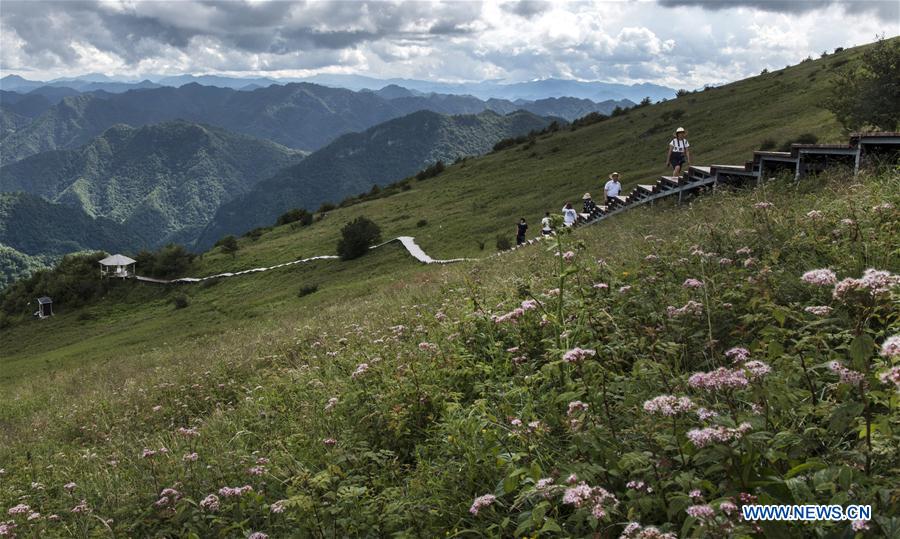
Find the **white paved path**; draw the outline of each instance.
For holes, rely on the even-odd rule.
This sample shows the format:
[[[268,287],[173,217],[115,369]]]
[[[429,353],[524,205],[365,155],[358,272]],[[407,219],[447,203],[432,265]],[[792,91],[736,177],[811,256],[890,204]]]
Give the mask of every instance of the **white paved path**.
[[[231,277],[248,274],[268,271],[288,266],[319,260],[339,259],[337,255],[320,255],[284,263],[269,267],[261,267],[235,272],[227,272],[200,278],[190,277],[168,280],[136,275],[138,281],[161,284],[185,284],[196,283],[214,279]],[[476,259],[462,258],[448,259],[444,260],[434,259],[425,253],[411,236],[401,236],[378,245],[371,247],[372,250],[394,242],[399,242],[413,258],[424,264],[445,264]]]

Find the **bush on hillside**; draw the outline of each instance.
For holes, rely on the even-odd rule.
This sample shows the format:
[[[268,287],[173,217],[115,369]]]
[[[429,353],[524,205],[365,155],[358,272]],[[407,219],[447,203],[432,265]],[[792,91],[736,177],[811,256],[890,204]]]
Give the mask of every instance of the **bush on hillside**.
[[[336,209],[336,205],[332,203],[326,202],[321,204],[317,211],[317,213],[322,214],[332,211]]]
[[[294,208],[286,212],[279,216],[276,222],[276,225],[283,225],[296,222],[300,222],[301,225],[306,226],[312,223],[313,217],[311,213],[305,209],[301,208]]]
[[[571,124],[571,130],[574,131],[579,128],[584,127],[605,121],[610,117],[598,112],[592,112],[580,118],[574,120]]]
[[[221,248],[222,253],[229,254],[234,258],[235,254],[239,249],[239,244],[237,238],[233,235],[228,235],[218,240],[215,245]]]
[[[415,176],[417,180],[421,181],[435,177],[442,173],[446,169],[443,161],[439,160],[434,163],[423,170],[417,173]]]
[[[796,137],[792,140],[785,141],[778,150],[786,152],[791,151],[791,144],[818,144],[818,136],[814,134],[810,133],[805,133]]]
[[[184,294],[178,294],[173,298],[172,302],[176,310],[185,308],[189,306],[189,301],[188,297]]]
[[[318,291],[319,287],[317,284],[308,284],[301,286],[298,292],[298,297],[304,297],[312,294]]]
[[[894,130],[900,128],[900,40],[894,39],[888,41],[882,38],[863,53],[860,65],[854,65],[846,69],[836,77],[831,88],[831,96],[826,102],[825,106],[832,111],[845,128],[855,130],[869,129]]]
[[[498,251],[504,251],[509,250],[512,246],[511,241],[505,236],[501,235],[497,235],[495,239],[495,245]]]
[[[361,257],[367,253],[370,247],[380,241],[381,233],[380,227],[375,223],[366,217],[360,216],[342,227],[341,232],[341,237],[337,245],[337,254],[344,260],[349,260]]]

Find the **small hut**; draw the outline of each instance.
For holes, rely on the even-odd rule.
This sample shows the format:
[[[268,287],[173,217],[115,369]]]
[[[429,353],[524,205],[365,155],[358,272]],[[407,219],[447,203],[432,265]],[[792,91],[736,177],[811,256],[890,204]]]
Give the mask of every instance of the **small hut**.
[[[38,310],[34,314],[37,318],[42,319],[48,318],[53,315],[52,304],[52,298],[44,296],[37,299],[38,306]]]
[[[103,259],[99,261],[101,272],[101,278],[106,277],[128,278],[134,276],[134,269],[136,261],[126,256],[119,254],[115,254]]]

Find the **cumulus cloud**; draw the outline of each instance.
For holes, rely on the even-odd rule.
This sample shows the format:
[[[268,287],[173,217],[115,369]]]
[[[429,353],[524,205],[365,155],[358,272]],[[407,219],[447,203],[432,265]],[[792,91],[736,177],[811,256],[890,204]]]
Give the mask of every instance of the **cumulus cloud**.
[[[818,11],[833,5],[840,6],[849,12],[872,12],[877,14],[882,20],[896,24],[900,18],[900,3],[894,0],[659,0],[660,4],[667,7],[694,6],[710,10],[732,9],[743,7],[770,12],[800,14]]]
[[[513,82],[551,77],[620,82],[652,82],[688,88],[745,76],[766,67],[780,67],[826,49],[871,41],[877,33],[896,33],[896,26],[883,18],[897,2],[860,2],[850,5],[830,0],[799,2],[751,0],[724,1],[662,0],[655,2],[551,2],[536,0],[487,0],[480,2],[365,1],[303,2],[251,0],[41,0],[4,0],[0,24],[0,70],[40,78],[94,72],[139,77],[146,74],[209,73],[256,76],[299,77],[322,73],[358,73],[382,78],[401,77],[458,80],[505,79]],[[742,10],[738,18],[729,7]]]

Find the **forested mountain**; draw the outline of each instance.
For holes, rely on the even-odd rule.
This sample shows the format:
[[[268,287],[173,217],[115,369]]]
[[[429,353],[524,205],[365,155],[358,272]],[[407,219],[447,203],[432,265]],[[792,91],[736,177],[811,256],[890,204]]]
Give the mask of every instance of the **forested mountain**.
[[[438,160],[451,161],[459,157],[486,153],[499,140],[545,128],[553,120],[522,111],[503,116],[489,110],[476,115],[447,116],[428,111],[421,111],[373,127],[361,133],[344,135],[326,147],[312,154],[300,163],[260,183],[250,192],[222,206],[196,244],[198,248],[208,247],[224,235],[244,232],[255,227],[272,224],[278,215],[290,208],[299,207],[313,210],[326,201],[336,202],[347,196],[369,190],[374,185],[382,185],[412,174]]]
[[[152,246],[174,241],[192,241],[204,227],[219,205],[252,188],[255,183],[302,159],[302,154],[274,143],[228,132],[222,129],[179,121],[137,128],[121,125],[114,126],[86,145],[77,149],[44,152],[0,169],[0,192],[25,191],[51,201],[82,209],[89,216],[104,217],[125,225],[137,238],[130,245],[137,245],[145,236]]]
[[[0,141],[0,163],[9,163],[43,151],[73,148],[85,143],[111,126],[119,123],[138,126],[176,119],[209,124],[255,137],[268,139],[292,148],[312,151],[324,146],[342,134],[361,131],[379,123],[420,110],[428,110],[448,114],[479,113],[488,109],[504,114],[521,109],[571,120],[588,112],[610,113],[617,105],[628,106],[631,101],[614,101],[595,103],[588,100],[577,100],[577,107],[567,100],[543,100],[536,102],[514,102],[497,99],[482,101],[474,97],[442,94],[417,95],[394,92],[353,91],[305,83],[274,85],[249,91],[206,86],[194,83],[176,88],[167,87],[114,94],[96,92],[67,97],[46,110],[26,127],[7,131]]]
[[[20,193],[0,193],[0,288],[20,277],[53,262],[63,255],[83,250],[134,251],[148,244],[148,238],[137,235],[127,227],[105,218],[93,218],[78,207],[51,203],[34,194]]]

